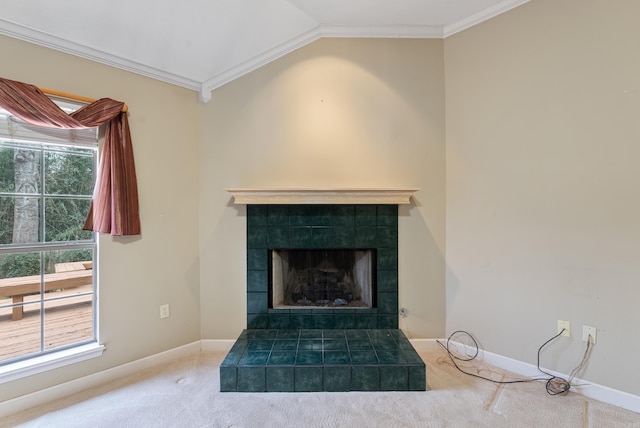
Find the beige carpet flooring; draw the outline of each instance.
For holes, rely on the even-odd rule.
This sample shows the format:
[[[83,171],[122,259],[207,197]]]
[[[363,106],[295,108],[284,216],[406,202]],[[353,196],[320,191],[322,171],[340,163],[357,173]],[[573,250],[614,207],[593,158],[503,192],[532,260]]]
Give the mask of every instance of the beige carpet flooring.
[[[640,414],[589,399],[575,393],[553,397],[546,393],[544,382],[508,385],[499,385],[459,373],[451,364],[444,351],[419,351],[427,366],[427,382],[429,391],[423,392],[267,393],[219,393],[218,367],[225,353],[203,352],[146,370],[136,375],[114,381],[99,387],[0,420],[1,427],[153,427],[423,427],[640,427]],[[463,366],[476,368],[481,374],[497,380],[510,378],[505,372],[474,361]]]

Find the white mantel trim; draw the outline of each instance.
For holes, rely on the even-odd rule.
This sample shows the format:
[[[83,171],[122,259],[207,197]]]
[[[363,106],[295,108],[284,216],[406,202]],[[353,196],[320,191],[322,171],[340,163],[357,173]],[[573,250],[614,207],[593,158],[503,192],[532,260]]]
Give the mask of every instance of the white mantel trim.
[[[224,189],[233,195],[235,204],[241,205],[246,204],[410,204],[412,195],[420,189],[415,188],[403,189],[360,188],[348,189],[286,189],[228,188]]]

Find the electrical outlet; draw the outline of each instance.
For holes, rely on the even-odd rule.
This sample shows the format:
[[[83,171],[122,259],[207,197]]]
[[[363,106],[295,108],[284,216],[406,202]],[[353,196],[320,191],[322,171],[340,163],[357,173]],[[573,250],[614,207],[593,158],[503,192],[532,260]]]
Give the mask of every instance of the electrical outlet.
[[[160,317],[161,319],[168,318],[170,315],[169,304],[165,304],[160,306]]]
[[[597,330],[595,327],[585,326],[587,325],[583,326],[582,340],[586,342],[590,340],[591,340],[591,344],[596,344],[597,338]]]
[[[562,331],[561,335],[567,337],[571,337],[570,322],[570,321],[557,320],[557,332],[559,335]]]

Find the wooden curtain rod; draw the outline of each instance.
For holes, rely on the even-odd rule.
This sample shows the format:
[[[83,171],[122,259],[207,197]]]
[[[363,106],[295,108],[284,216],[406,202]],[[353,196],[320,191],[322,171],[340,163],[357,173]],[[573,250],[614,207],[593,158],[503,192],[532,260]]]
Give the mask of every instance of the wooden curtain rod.
[[[57,90],[40,87],[37,88],[42,92],[48,95],[78,101],[90,103],[97,101],[96,99],[91,98],[73,94]],[[128,112],[128,107],[125,103],[122,108],[122,112]]]

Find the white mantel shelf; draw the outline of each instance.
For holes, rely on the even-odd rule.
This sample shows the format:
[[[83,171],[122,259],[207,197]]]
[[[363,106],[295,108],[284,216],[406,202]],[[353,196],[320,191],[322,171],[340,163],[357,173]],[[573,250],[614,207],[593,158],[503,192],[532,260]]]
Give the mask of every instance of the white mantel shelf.
[[[346,189],[275,189],[243,188],[228,188],[224,189],[233,195],[235,204],[335,204],[410,204],[411,196],[420,189],[415,188],[405,189],[360,188]]]

